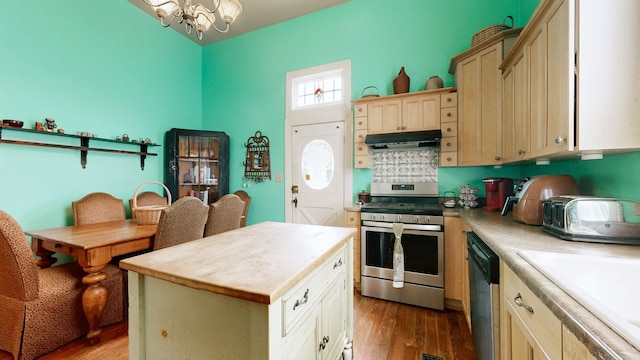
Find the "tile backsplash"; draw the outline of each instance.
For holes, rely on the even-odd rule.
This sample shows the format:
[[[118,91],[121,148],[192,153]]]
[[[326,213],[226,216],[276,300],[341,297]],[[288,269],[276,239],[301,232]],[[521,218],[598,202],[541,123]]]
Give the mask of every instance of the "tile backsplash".
[[[437,150],[421,149],[413,150],[384,150],[371,152],[369,161],[373,174],[373,183],[379,183],[402,182],[438,182],[438,176],[439,153]]]

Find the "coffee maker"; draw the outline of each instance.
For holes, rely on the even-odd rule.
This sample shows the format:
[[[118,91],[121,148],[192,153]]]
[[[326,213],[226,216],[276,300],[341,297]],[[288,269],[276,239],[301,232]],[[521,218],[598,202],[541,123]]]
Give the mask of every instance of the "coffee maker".
[[[513,184],[513,179],[507,178],[494,177],[492,178],[487,178],[483,179],[486,191],[486,206],[482,207],[484,211],[501,211],[506,199],[513,194],[514,187]]]

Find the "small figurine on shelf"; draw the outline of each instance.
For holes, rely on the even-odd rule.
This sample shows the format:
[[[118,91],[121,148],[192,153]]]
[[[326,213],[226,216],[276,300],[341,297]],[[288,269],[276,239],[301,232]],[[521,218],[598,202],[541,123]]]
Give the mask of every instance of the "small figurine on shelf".
[[[54,132],[57,125],[55,124],[55,120],[52,118],[45,118],[46,123],[45,121],[44,127],[45,131],[50,132]]]
[[[43,125],[42,122],[35,122],[35,130],[40,131],[44,131]]]

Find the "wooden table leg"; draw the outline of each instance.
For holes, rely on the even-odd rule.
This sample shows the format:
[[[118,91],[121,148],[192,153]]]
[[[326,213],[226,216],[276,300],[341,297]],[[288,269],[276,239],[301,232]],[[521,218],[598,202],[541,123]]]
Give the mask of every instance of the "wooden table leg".
[[[42,269],[47,268],[53,265],[58,259],[52,256],[54,252],[41,248],[40,244],[40,240],[32,239],[32,247],[35,253],[39,258],[36,262],[36,265]]]
[[[100,283],[109,276],[102,271],[106,266],[106,264],[100,266],[88,267],[83,268],[87,275],[83,277],[82,281],[87,287],[83,294],[82,299],[83,309],[89,325],[89,332],[86,337],[92,345],[100,341],[99,336],[102,330],[100,325],[107,298],[107,289]]]

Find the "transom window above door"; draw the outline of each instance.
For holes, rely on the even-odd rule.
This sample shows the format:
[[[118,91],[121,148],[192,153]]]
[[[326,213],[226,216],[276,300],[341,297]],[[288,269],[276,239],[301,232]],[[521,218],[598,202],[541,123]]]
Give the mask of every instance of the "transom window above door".
[[[342,71],[336,70],[327,72],[314,74],[293,79],[293,93],[292,110],[297,110],[327,104],[338,104],[343,102],[343,82]]]

